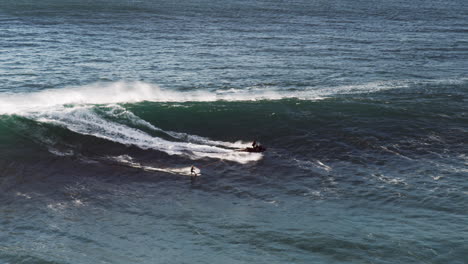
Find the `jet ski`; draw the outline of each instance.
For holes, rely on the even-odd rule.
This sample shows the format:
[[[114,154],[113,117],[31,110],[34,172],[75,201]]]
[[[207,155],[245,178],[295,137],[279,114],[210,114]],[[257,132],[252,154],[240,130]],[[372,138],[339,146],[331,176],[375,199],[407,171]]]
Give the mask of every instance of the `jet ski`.
[[[258,153],[266,151],[266,148],[260,145],[256,145],[255,147],[249,147],[242,149],[236,150],[242,152]]]

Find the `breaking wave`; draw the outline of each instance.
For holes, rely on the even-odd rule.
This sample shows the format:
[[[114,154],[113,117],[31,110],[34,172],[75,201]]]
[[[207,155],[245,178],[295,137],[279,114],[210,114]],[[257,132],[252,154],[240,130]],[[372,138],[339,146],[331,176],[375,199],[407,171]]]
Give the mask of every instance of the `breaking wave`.
[[[277,100],[293,98],[304,100],[317,100],[334,95],[375,92],[383,90],[408,87],[415,81],[396,81],[374,82],[364,84],[337,86],[339,87],[316,87],[299,91],[286,91],[268,86],[268,90],[263,87],[252,87],[244,89],[232,89],[211,91],[205,90],[177,91],[165,89],[153,84],[142,82],[130,82],[120,81],[108,83],[98,83],[77,87],[71,87],[59,89],[51,89],[27,93],[0,93],[0,114],[17,114],[40,111],[48,108],[66,105],[87,104],[85,105],[100,104],[133,103],[145,101],[158,102],[199,102]],[[449,83],[454,81],[445,80]]]
[[[229,101],[278,100],[292,98],[300,100],[316,100],[332,95],[374,92],[384,90],[409,87],[413,82],[402,81],[376,82],[365,84],[316,89],[307,91],[288,91],[272,90],[270,86],[268,90],[257,87],[241,90],[234,89],[215,91],[200,90],[196,91],[177,91],[164,89],[152,84],[141,82],[98,83],[85,86],[27,93],[0,93],[0,116],[17,116],[38,122],[62,127],[77,134],[95,137],[128,146],[135,146],[141,149],[149,149],[163,152],[167,154],[185,157],[193,160],[207,158],[231,161],[243,164],[260,160],[263,156],[258,153],[244,153],[235,150],[247,147],[248,143],[240,141],[222,141],[179,131],[164,130],[134,114],[122,104],[147,101],[154,102],[204,102]],[[52,147],[48,146],[49,151],[56,155],[66,156],[73,152],[57,150]],[[439,80],[437,81],[426,81],[427,84],[437,82],[444,82],[448,84],[455,82],[461,82],[465,80]]]

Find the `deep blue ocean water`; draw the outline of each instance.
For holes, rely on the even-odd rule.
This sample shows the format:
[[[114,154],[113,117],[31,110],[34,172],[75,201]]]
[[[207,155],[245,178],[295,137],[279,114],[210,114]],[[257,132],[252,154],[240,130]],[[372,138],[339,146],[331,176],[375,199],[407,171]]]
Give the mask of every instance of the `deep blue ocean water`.
[[[264,1],[185,0],[181,1],[132,0],[0,0],[0,263],[375,263],[468,263],[468,6],[465,1],[344,1]],[[261,154],[235,151],[249,146],[254,139],[268,148]],[[192,164],[202,173],[194,180],[189,179]]]

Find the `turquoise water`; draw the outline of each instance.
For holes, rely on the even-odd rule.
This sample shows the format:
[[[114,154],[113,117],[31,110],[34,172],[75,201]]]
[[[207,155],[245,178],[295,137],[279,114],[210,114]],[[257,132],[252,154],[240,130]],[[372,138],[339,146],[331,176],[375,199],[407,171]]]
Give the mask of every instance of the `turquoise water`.
[[[5,0],[0,3],[0,263],[422,263],[467,263],[468,146],[467,6],[463,1],[386,2],[382,1],[179,1],[46,1]],[[255,140],[268,147],[263,154],[237,152]],[[199,168],[201,176],[192,181],[189,176],[192,164]]]

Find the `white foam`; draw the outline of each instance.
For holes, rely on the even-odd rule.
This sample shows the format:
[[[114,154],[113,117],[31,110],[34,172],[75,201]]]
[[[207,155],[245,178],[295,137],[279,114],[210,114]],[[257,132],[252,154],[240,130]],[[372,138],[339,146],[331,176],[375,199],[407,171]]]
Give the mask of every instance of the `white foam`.
[[[305,100],[317,100],[337,94],[371,92],[387,89],[398,88],[407,86],[410,82],[398,81],[375,82],[363,84],[332,87],[314,87],[301,91],[282,91],[273,87],[266,89],[263,87],[254,87],[243,89],[235,89],[212,91],[205,90],[189,91],[178,91],[165,89],[153,84],[142,82],[131,82],[119,81],[108,83],[97,83],[76,87],[71,87],[59,89],[52,89],[29,93],[0,93],[0,114],[19,114],[27,112],[34,112],[53,107],[67,105],[132,103],[145,101],[158,102],[194,102],[235,101],[277,100],[291,98],[295,98]]]
[[[64,127],[74,132],[84,135],[88,135],[104,139],[126,145],[133,145],[143,149],[152,149],[164,152],[170,155],[175,155],[184,156],[192,159],[213,158],[232,161],[240,163],[246,163],[259,160],[263,157],[260,153],[251,153],[237,152],[233,150],[215,146],[219,141],[213,141],[195,136],[190,136],[196,138],[200,138],[199,142],[212,143],[214,144],[203,144],[188,142],[175,142],[152,136],[141,130],[107,120],[94,112],[91,107],[82,106],[71,108],[63,108],[59,110],[52,110],[39,113],[32,113],[25,116],[41,122],[50,123]],[[223,145],[232,145],[232,143],[226,142],[220,142]]]
[[[384,175],[379,173],[375,173],[377,174],[373,174],[371,175],[375,177],[379,180],[386,183],[391,184],[397,185],[400,184],[404,185],[408,185],[404,180],[404,179],[396,177],[394,178],[387,176]]]
[[[261,87],[255,87],[248,89],[234,89],[219,91],[174,91],[160,88],[156,85],[142,82],[126,82],[122,81],[110,83],[97,83],[84,86],[42,91],[31,93],[0,93],[0,114],[18,114],[42,122],[51,123],[65,127],[70,130],[80,134],[92,136],[127,145],[133,145],[143,149],[153,149],[164,152],[170,155],[179,155],[188,157],[192,159],[213,158],[245,163],[262,159],[262,154],[237,152],[227,148],[246,148],[246,142],[227,142],[212,140],[205,137],[179,132],[165,131],[141,119],[117,104],[146,101],[159,102],[206,102],[222,100],[229,101],[274,100],[289,98],[296,98],[306,100],[314,100],[336,94],[370,92],[386,89],[398,88],[407,86],[410,82],[401,81],[395,82],[376,82],[364,84],[325,88],[315,88],[303,91],[285,91],[273,90],[269,86],[267,91]],[[170,141],[155,137],[139,129],[109,120],[95,113],[92,106],[97,104],[105,105],[111,107],[107,114],[115,116],[123,115],[124,120],[135,125],[142,126],[148,129],[165,133],[178,141]],[[51,152],[60,155],[68,155],[69,153],[57,151],[51,148]],[[323,169],[328,170],[327,165],[317,164]]]
[[[140,169],[148,171],[155,171],[186,176],[192,176],[191,170],[191,166],[186,167],[162,168],[154,167],[150,166],[146,166],[134,161],[133,158],[127,155],[122,155],[118,156],[112,157],[107,157],[110,159],[131,167]],[[194,168],[194,171],[198,177],[201,175],[201,170],[198,168]]]
[[[58,156],[72,156],[74,155],[74,151],[73,150],[69,150],[61,151],[52,147],[49,147],[48,149],[50,153],[51,153]]]
[[[14,114],[38,111],[52,107],[72,104],[76,105],[85,104],[103,104],[130,103],[146,101],[159,102],[209,102],[221,100],[232,101],[244,101],[264,99],[280,99],[285,97],[275,92],[265,92],[258,94],[254,94],[248,91],[231,93],[203,91],[204,90],[192,91],[175,91],[163,89],[156,85],[142,82],[128,82],[121,81],[110,83],[98,83],[77,87],[73,87],[58,89],[52,89],[29,93],[0,93],[0,114]]]
[[[113,117],[122,117],[133,124],[145,127],[151,130],[164,133],[172,137],[180,140],[184,140],[189,142],[214,146],[221,146],[238,149],[247,147],[249,143],[240,141],[232,142],[215,141],[208,138],[195,135],[191,135],[186,133],[170,131],[166,131],[159,128],[140,118],[124,108],[124,107],[117,105],[110,105],[111,108],[106,113]]]
[[[330,166],[326,165],[319,160],[312,161],[306,160],[302,160],[295,158],[291,159],[296,162],[297,166],[302,169],[314,171],[317,169],[319,169],[323,170],[327,172],[331,171],[332,169]]]

